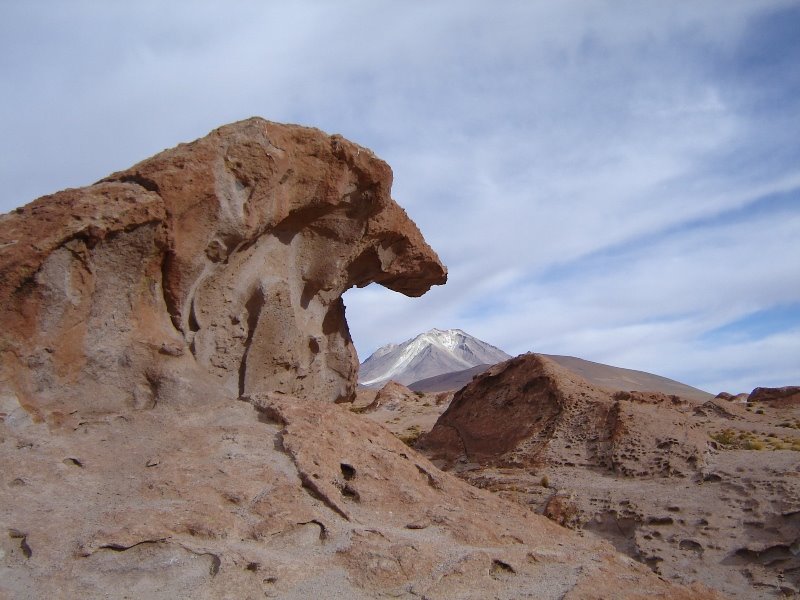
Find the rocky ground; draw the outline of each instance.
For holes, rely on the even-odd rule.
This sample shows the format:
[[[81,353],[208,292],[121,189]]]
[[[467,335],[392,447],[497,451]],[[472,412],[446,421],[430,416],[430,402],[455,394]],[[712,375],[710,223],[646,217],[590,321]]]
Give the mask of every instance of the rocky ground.
[[[495,367],[460,391],[431,431],[416,444],[435,464],[479,488],[488,489],[574,529],[593,532],[668,580],[685,583],[702,582],[736,598],[796,597],[800,583],[800,403],[788,393],[777,399],[759,391],[746,405],[731,396],[701,402],[655,393],[616,392],[597,387],[541,355],[526,355]]]
[[[720,597],[701,585],[673,585],[596,536],[571,532],[525,507],[438,470],[430,461],[358,411],[376,401],[372,415],[391,414],[391,393],[354,407],[357,363],[340,296],[349,287],[376,282],[413,297],[446,280],[446,270],[407,215],[390,197],[391,169],[367,149],[314,129],[276,124],[256,118],[217,129],[203,139],[169,150],[85,188],[64,191],[0,217],[0,485],[0,598],[406,598],[699,599]],[[437,402],[418,398],[419,416],[429,419]]]
[[[390,381],[380,389],[358,388],[355,402],[349,407],[352,412],[362,414],[369,419],[382,425],[408,445],[413,445],[422,434],[431,430],[442,412],[446,409],[453,397],[454,391],[429,393],[413,391],[401,384]]]
[[[416,598],[596,598],[595,589],[625,590],[624,597],[692,598],[705,592],[673,589],[601,541],[579,538],[517,505],[444,474],[381,427],[335,405],[274,395],[263,395],[180,408],[163,406],[139,413],[110,415],[91,421],[68,419],[57,427],[35,422],[19,407],[4,415],[0,448],[6,467],[0,493],[0,519],[7,531],[0,540],[0,592],[8,598],[264,598]]]

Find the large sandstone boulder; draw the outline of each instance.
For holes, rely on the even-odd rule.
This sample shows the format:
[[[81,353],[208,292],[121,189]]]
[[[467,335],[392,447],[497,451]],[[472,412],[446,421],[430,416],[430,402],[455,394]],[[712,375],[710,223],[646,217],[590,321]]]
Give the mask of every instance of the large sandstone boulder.
[[[367,149],[315,129],[282,125],[255,118],[219,128],[204,138],[170,149],[86,188],[69,190],[45,197],[0,218],[0,317],[2,324],[0,393],[16,398],[39,418],[79,411],[140,408],[178,400],[187,389],[222,389],[229,394],[276,391],[337,401],[351,401],[358,362],[347,330],[341,296],[348,288],[376,282],[413,297],[446,280],[445,269],[406,214],[390,197],[392,170]]]
[[[457,393],[432,430],[422,438],[420,445],[429,455],[449,465],[475,463],[486,466],[527,468],[552,463],[577,462],[608,470],[620,475],[667,475],[675,472],[691,474],[703,464],[708,448],[707,436],[688,421],[689,403],[677,397],[654,392],[616,392],[595,386],[541,354],[525,354],[490,368]],[[671,447],[669,458],[665,460],[660,449]]]
[[[0,218],[0,463],[0,598],[522,598],[713,598],[708,591],[671,586],[597,538],[583,539],[530,512],[442,472],[383,428],[333,402],[352,397],[357,364],[347,330],[341,296],[348,287],[373,281],[414,296],[445,280],[445,270],[413,224],[389,196],[391,170],[366,149],[319,131],[253,119],[221,128],[201,140],[172,149],[87,188],[57,193]]]

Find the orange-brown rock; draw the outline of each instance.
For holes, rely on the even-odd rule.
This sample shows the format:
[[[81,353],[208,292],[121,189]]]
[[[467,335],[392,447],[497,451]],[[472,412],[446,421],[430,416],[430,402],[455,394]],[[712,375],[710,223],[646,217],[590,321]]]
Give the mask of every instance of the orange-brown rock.
[[[4,470],[0,490],[0,596],[14,598],[298,598],[497,598],[595,599],[597,588],[615,591],[607,598],[715,599],[710,592],[670,586],[599,539],[578,537],[526,509],[443,473],[380,426],[335,404],[271,393],[245,396],[242,401],[200,396],[194,406],[162,406],[85,421],[73,427],[53,430],[18,408],[0,424]]]
[[[687,405],[687,401],[655,392],[612,392],[593,386],[579,376],[542,355],[526,354],[492,367],[455,395],[453,400],[420,445],[432,456],[453,463],[457,461],[501,467],[524,467],[564,460],[565,456],[622,474],[657,474],[666,470],[691,471],[702,462],[707,446],[706,435],[693,431],[683,412],[672,410],[674,404]],[[673,446],[670,460],[664,463],[656,447],[665,444]]]
[[[407,387],[399,383],[390,380],[376,393],[374,399],[364,410],[367,412],[382,407],[387,410],[398,410],[402,405],[413,401],[415,394]]]
[[[201,140],[168,151],[94,185],[45,198],[0,219],[0,325],[2,329],[0,388],[0,596],[15,598],[487,598],[715,598],[706,590],[670,585],[596,537],[583,538],[519,506],[443,473],[381,426],[333,402],[353,395],[356,365],[340,297],[345,288],[374,281],[414,296],[445,279],[444,269],[407,216],[389,197],[390,169],[365,149],[315,130],[252,119],[217,130]]]
[[[352,400],[357,361],[345,322],[341,294],[349,288],[375,282],[413,297],[446,280],[445,270],[412,221],[390,197],[392,170],[367,149],[315,129],[277,124],[255,118],[218,129],[202,139],[170,149],[88,187],[47,196],[0,218],[0,298],[4,393],[14,396],[43,419],[56,412],[118,410],[177,400],[182,389],[220,387],[233,396],[246,392],[275,391],[345,401]]]
[[[747,403],[753,403],[757,402],[768,403],[777,406],[800,406],[800,386],[787,386],[779,388],[757,387],[748,395]]]

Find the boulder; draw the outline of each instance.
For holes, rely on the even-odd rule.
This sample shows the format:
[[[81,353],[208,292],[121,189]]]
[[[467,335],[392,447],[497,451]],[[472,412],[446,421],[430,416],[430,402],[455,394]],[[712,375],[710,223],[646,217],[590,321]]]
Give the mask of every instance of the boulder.
[[[774,406],[796,406],[800,405],[800,386],[787,386],[779,388],[758,387],[753,390],[746,399],[748,403],[760,402],[764,403],[768,403]]]
[[[505,468],[523,468],[564,462],[566,456],[573,456],[582,463],[623,475],[669,475],[675,472],[694,473],[703,462],[707,446],[707,436],[690,428],[686,415],[687,401],[675,396],[655,392],[621,391],[614,392],[593,385],[549,358],[538,354],[525,354],[490,368],[457,393],[430,433],[422,437],[418,446],[430,456],[450,466],[458,462]],[[664,447],[671,447],[669,460],[665,461],[660,450]]]

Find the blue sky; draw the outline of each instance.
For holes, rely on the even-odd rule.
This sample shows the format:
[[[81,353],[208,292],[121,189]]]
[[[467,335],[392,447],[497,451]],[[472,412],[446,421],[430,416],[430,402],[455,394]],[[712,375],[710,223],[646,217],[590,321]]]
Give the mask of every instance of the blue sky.
[[[800,384],[800,41],[800,1],[611,2],[596,0],[548,2],[407,1],[187,2],[50,2],[31,0],[0,5],[0,179],[0,212],[62,188],[85,185],[163,149],[202,136],[216,126],[253,115],[316,126],[370,147],[395,169],[394,193],[450,269],[450,283],[414,300],[374,287],[347,292],[348,322],[362,359],[383,343],[400,342],[433,327],[459,327],[514,354],[529,350],[570,355],[665,375],[711,391],[748,391],[758,385]]]

